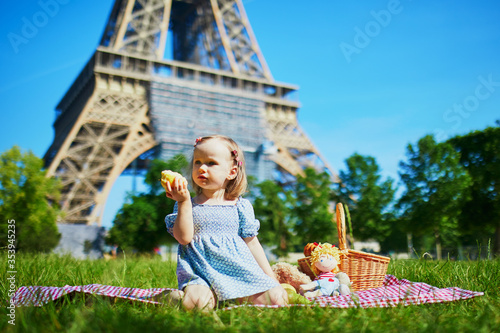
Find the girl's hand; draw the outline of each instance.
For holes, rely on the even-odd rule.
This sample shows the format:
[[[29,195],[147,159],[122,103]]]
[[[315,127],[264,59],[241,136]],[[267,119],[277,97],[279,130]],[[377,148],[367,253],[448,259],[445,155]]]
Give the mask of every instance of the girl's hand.
[[[178,202],[182,202],[190,199],[190,193],[187,186],[187,180],[180,174],[176,172],[176,176],[171,185],[168,181],[165,185],[166,193],[167,197],[174,200]]]

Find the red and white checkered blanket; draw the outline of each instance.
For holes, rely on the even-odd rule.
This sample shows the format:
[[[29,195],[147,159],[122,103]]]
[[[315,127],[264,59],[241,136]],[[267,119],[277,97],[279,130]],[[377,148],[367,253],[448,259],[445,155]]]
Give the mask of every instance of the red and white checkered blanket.
[[[287,306],[316,306],[341,308],[358,307],[362,308],[375,307],[387,307],[415,305],[430,303],[437,303],[462,300],[484,295],[484,293],[465,290],[455,287],[439,288],[420,282],[413,282],[403,279],[399,280],[391,275],[386,275],[383,287],[356,292],[346,296],[322,296],[309,299],[315,302],[311,305],[293,304]],[[119,298],[150,303],[160,304],[153,298],[161,293],[176,290],[171,288],[157,288],[147,289],[116,287],[97,284],[92,284],[81,286],[48,287],[38,286],[22,287],[17,290],[11,301],[16,306],[41,306],[71,293],[83,293],[115,298]],[[224,308],[227,310],[242,306],[255,306],[257,305],[237,305]],[[280,307],[278,306],[257,306],[260,307]]]

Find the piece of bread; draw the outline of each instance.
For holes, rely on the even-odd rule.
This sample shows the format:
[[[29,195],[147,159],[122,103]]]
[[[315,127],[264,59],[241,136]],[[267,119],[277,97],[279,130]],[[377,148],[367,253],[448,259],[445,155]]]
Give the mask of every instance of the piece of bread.
[[[163,170],[161,173],[161,184],[167,191],[166,184],[167,182],[171,184],[171,186],[176,177],[176,173],[172,172],[174,171],[167,170]]]

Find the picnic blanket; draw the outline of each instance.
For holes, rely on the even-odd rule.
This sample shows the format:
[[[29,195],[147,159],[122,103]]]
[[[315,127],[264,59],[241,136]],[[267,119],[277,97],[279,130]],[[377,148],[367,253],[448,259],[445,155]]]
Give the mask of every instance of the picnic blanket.
[[[462,300],[484,295],[484,293],[466,290],[455,287],[439,288],[420,282],[414,282],[404,279],[398,280],[394,275],[386,275],[383,286],[373,289],[355,292],[350,295],[342,296],[322,296],[308,299],[314,302],[313,304],[290,304],[285,306],[241,305],[228,306],[222,310],[228,310],[243,306],[266,307],[274,308],[296,306],[314,306],[340,308],[360,307],[358,308],[404,306],[446,302]],[[93,284],[78,286],[51,287],[37,286],[20,287],[11,299],[11,303],[18,307],[23,306],[42,306],[47,303],[59,299],[64,296],[73,293],[79,293],[90,294],[112,298],[117,298],[156,304],[160,304],[155,297],[162,293],[176,290],[171,288],[154,288],[150,289],[130,288]]]

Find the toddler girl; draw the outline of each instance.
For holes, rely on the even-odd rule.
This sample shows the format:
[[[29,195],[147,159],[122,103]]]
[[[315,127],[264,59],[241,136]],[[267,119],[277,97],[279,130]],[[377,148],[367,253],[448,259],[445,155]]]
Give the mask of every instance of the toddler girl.
[[[191,177],[196,196],[191,198],[185,178],[178,174],[172,184],[166,183],[166,196],[176,201],[174,212],[165,218],[167,229],[179,243],[177,272],[179,295],[185,308],[213,309],[216,301],[232,300],[247,301],[255,304],[282,305],[287,303],[287,294],[275,278],[261,245],[256,236],[259,228],[259,221],[255,219],[253,208],[249,201],[241,197],[247,185],[243,152],[233,140],[224,136],[216,135],[197,138],[193,154]]]

